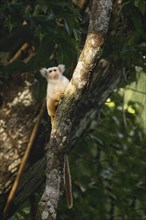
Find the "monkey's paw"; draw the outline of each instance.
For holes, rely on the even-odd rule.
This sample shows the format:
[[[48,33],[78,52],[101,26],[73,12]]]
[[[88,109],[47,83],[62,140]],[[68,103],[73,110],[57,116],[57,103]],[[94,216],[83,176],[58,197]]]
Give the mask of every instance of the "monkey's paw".
[[[63,91],[60,95],[60,98],[63,99],[64,97],[64,93]]]

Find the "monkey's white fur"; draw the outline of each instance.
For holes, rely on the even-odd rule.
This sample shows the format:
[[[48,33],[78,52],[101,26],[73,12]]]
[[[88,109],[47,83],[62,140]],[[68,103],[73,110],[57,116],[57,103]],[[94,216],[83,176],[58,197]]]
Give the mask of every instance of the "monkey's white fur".
[[[48,80],[47,91],[46,99],[47,105],[47,109],[48,113],[51,117],[51,119],[55,116],[56,108],[58,104],[59,100],[60,101],[64,94],[64,92],[69,83],[69,81],[64,75],[63,77],[63,73],[65,70],[65,65],[61,64],[57,66],[59,67],[51,67],[47,69],[48,68],[42,68],[40,71],[41,75],[46,78],[47,82]]]

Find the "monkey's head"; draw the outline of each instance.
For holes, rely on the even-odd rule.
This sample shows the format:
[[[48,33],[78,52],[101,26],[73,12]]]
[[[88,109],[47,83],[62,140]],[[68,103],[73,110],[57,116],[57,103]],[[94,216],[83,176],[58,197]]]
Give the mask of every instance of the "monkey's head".
[[[59,67],[51,67],[47,69],[48,68],[42,68],[40,71],[41,75],[47,79],[47,80],[52,79],[58,79],[60,75],[62,75],[65,70],[65,65],[61,64],[59,65],[57,66]]]

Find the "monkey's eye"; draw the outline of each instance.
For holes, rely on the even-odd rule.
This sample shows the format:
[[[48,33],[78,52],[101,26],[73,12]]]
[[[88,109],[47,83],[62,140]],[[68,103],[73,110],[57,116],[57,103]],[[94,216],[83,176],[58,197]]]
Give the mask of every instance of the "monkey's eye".
[[[54,72],[52,71],[56,72],[58,70],[56,69],[52,69],[54,70],[50,70],[49,73]]]

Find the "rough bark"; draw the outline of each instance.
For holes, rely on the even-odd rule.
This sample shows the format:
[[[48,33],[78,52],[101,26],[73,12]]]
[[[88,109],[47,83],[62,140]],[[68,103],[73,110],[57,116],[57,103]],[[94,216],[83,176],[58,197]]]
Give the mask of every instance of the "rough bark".
[[[40,105],[37,100],[38,82],[35,78],[34,74],[27,73],[23,73],[15,74],[12,73],[10,77],[9,84],[5,85],[1,87],[0,92],[1,98],[3,102],[0,108],[0,214],[1,218],[2,218],[5,205],[9,194],[19,170],[20,164],[22,164],[22,158],[29,142],[33,129],[36,124],[36,119],[38,118],[38,114],[40,110]],[[24,174],[20,179],[15,196],[13,199],[10,209],[8,211],[8,216],[14,213],[17,207],[21,205],[26,198],[31,194],[39,187],[42,182],[44,178],[41,179],[39,178],[45,175],[36,175],[38,167],[44,169],[43,163],[40,167],[40,160],[45,161],[42,158],[43,152],[44,138],[47,132],[47,137],[48,135],[49,125],[47,130],[45,130],[44,119],[38,127],[44,131],[41,138],[37,138],[35,143],[33,145],[33,156],[31,155],[32,151],[28,154],[30,161],[33,161],[32,164],[26,163],[24,167],[25,171],[22,168],[22,174]]]
[[[90,21],[88,33],[84,48],[83,49],[80,56],[72,78],[70,83],[66,90],[64,99],[60,106],[58,107],[53,128],[52,129],[47,151],[46,181],[45,190],[39,205],[39,209],[37,219],[48,220],[56,220],[58,201],[59,203],[60,198],[64,191],[63,187],[64,181],[63,179],[64,175],[64,155],[66,154],[68,145],[70,140],[70,136],[74,119],[75,114],[77,114],[79,103],[83,100],[84,94],[90,93],[90,90],[94,68],[96,61],[100,48],[104,41],[104,37],[107,31],[110,17],[110,12],[112,8],[112,0],[100,0],[98,1],[94,0],[93,3],[90,17]]]

